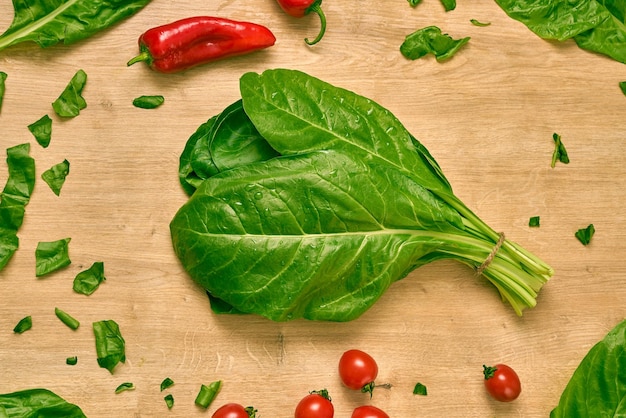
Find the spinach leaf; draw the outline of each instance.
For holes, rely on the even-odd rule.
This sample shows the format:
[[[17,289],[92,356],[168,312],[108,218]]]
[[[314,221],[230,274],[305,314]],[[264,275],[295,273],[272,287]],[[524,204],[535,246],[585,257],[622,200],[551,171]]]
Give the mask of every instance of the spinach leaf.
[[[53,272],[67,266],[72,263],[69,257],[69,243],[72,238],[66,238],[50,242],[39,242],[35,251],[36,267],[36,276],[40,277]]]
[[[207,290],[212,301],[220,301],[220,312],[258,313],[274,320],[299,318],[344,321],[356,318],[369,308],[391,284],[419,266],[441,258],[454,258],[480,270],[497,288],[519,315],[525,307],[534,306],[536,293],[551,275],[553,270],[536,257],[492,230],[455,197],[439,166],[423,145],[417,141],[389,111],[370,100],[297,71],[271,70],[260,74],[248,73],[240,81],[244,111],[261,136],[281,156],[260,161],[236,164],[231,168],[208,176],[175,216],[170,225],[174,249],[191,277]]]
[[[551,411],[550,418],[605,417],[617,417],[626,415],[626,381],[623,376],[626,369],[626,321],[622,321],[606,335],[604,339],[593,346],[578,366],[561,396],[558,406]]]
[[[95,337],[96,350],[97,354],[97,361],[100,367],[105,368],[112,374],[114,369],[119,362],[125,363],[126,358],[125,353],[125,341],[121,334],[118,324],[113,320],[102,320],[92,324]]]
[[[69,162],[65,159],[64,161],[53,166],[49,169],[44,172],[41,177],[48,185],[53,192],[58,196],[60,195],[61,189],[69,172],[70,166]]]
[[[174,399],[173,395],[169,394],[164,397],[164,400],[168,409],[171,409],[174,405]]]
[[[626,95],[626,81],[623,81],[619,83],[619,86],[624,95]]]
[[[82,70],[78,70],[72,78],[69,83],[61,94],[52,104],[52,106],[56,114],[61,117],[72,118],[77,116],[82,109],[86,108],[87,104],[85,100],[82,96],[82,92],[87,80],[87,74]]]
[[[131,382],[125,382],[121,384],[115,389],[115,393],[118,394],[125,391],[131,390],[135,390],[135,387],[133,383]]]
[[[35,163],[33,158],[29,155],[30,145],[26,143],[6,149],[9,175],[6,184],[0,196],[0,271],[4,268],[19,246],[19,240],[16,233],[24,221],[25,208],[29,201],[35,182]]]
[[[551,166],[553,169],[555,166],[557,161],[567,164],[570,162],[568,154],[566,149],[562,141],[561,136],[556,133],[553,134],[553,139],[555,146],[552,157]]]
[[[434,55],[436,60],[440,62],[450,58],[464,45],[470,40],[470,36],[461,39],[455,40],[447,34],[443,34],[440,28],[433,26],[429,26],[418,30],[406,36],[405,40],[400,47],[400,52],[407,58],[413,60],[418,59],[430,53]]]
[[[26,316],[19,321],[13,329],[13,332],[16,333],[20,334],[32,328],[32,316]]]
[[[49,418],[53,417],[74,418],[87,418],[79,407],[66,401],[61,397],[46,389],[36,388],[5,394],[0,394],[0,416],[12,417],[32,417]]]
[[[456,0],[441,0],[442,5],[443,5],[446,12],[454,10],[456,7]]]
[[[60,309],[55,307],[55,314],[61,321],[62,322],[71,329],[74,330],[78,329],[80,325],[80,322],[70,315],[64,311]]]
[[[33,41],[43,48],[62,42],[67,45],[86,38],[132,15],[148,4],[150,0],[32,0],[27,2],[19,0],[12,0],[15,14],[12,24],[0,37],[0,50],[12,45],[26,41]]]
[[[167,377],[161,382],[160,386],[160,390],[162,391],[169,388],[174,385],[174,381],[171,378]]]
[[[36,140],[43,148],[47,148],[50,144],[52,131],[52,119],[47,115],[45,115],[39,119],[28,126],[29,131],[32,133]]]
[[[590,242],[592,238],[595,233],[595,228],[593,224],[591,224],[584,228],[580,229],[576,231],[575,236],[584,246],[589,245]]]
[[[622,63],[626,63],[626,24],[626,8],[623,0],[496,0],[496,2],[510,17],[523,23],[532,31],[543,39],[555,39],[561,41],[573,38],[580,47],[589,50],[604,54]]]
[[[4,96],[6,87],[5,85],[5,81],[8,75],[4,72],[0,71],[0,112],[1,110]]]
[[[529,218],[529,227],[539,227],[540,225],[540,216],[534,216]]]
[[[422,0],[408,0],[409,3],[411,7],[415,7],[419,4],[420,4]]]
[[[164,97],[160,95],[147,96],[143,95],[145,96],[140,96],[134,99],[132,103],[136,107],[146,109],[152,109],[156,108],[160,106],[164,103]]]
[[[419,382],[414,386],[413,393],[415,395],[427,396],[427,387],[423,384]]]
[[[78,273],[73,282],[73,290],[78,293],[86,295],[90,295],[96,291],[101,283],[106,280],[104,273],[104,262],[94,262],[90,268],[79,273]]]

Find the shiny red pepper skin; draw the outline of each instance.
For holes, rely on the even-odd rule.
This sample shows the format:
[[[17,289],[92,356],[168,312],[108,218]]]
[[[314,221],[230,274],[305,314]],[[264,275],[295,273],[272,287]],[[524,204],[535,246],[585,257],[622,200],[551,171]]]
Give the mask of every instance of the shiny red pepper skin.
[[[301,18],[312,12],[318,14],[321,24],[321,28],[319,33],[315,39],[310,42],[308,38],[304,40],[308,45],[313,45],[321,40],[325,32],[326,26],[326,19],[321,7],[322,0],[276,0],[284,12],[291,16],[298,18]]]
[[[140,54],[129,61],[128,66],[140,61],[144,61],[154,70],[165,73],[172,73],[184,70],[202,64],[229,57],[248,53],[274,45],[276,39],[270,30],[261,25],[247,22],[240,22],[222,18],[203,16],[182,19],[165,25],[149,29],[140,36],[138,41],[140,50]]]

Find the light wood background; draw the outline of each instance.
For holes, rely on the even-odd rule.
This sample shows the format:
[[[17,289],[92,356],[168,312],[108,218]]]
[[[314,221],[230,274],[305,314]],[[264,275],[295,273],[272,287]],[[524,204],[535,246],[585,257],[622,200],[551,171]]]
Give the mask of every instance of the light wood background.
[[[30,43],[0,51],[0,70],[9,74],[0,120],[0,149],[30,141],[38,174],[67,158],[72,168],[59,198],[39,179],[19,232],[20,248],[0,276],[0,394],[42,386],[79,405],[88,417],[208,417],[218,405],[231,401],[257,407],[261,418],[291,417],[298,400],[313,389],[328,388],[338,417],[349,417],[356,405],[373,403],[393,417],[547,417],[579,362],[590,348],[626,316],[626,167],[626,99],[617,84],[626,79],[626,65],[578,48],[573,41],[560,43],[541,40],[521,24],[507,17],[493,0],[462,2],[448,14],[437,0],[426,0],[414,10],[405,0],[377,2],[324,1],[329,30],[320,44],[307,48],[302,39],[316,35],[319,25],[315,16],[297,20],[284,14],[273,0],[195,2],[154,0],[137,15],[78,44],[42,49]],[[501,302],[494,288],[455,261],[440,261],[419,269],[395,285],[361,318],[349,323],[273,322],[254,316],[215,316],[205,295],[183,271],[171,248],[168,223],[186,198],[177,180],[178,158],[188,137],[199,125],[238,98],[238,78],[244,73],[278,67],[299,69],[370,98],[391,110],[438,160],[458,196],[483,219],[551,264],[557,272],[539,295],[538,306],[519,318]],[[277,35],[276,45],[266,51],[211,64],[176,75],[156,74],[140,63],[127,69],[126,62],[138,52],[137,37],[148,28],[193,15],[212,15],[265,24]],[[410,32],[434,24],[455,38],[471,36],[470,42],[448,62],[437,63],[432,56],[411,62],[399,54],[399,45]],[[373,399],[342,387],[335,368],[342,352],[353,347],[370,352],[380,364],[379,383],[391,383],[393,388],[376,390]],[[127,361],[111,374],[97,366],[91,322],[106,319],[116,320],[126,341]],[[519,399],[507,405],[492,401],[483,390],[482,365],[505,361],[519,372],[524,390]],[[63,121],[53,115],[51,104],[79,68],[89,74],[84,94],[89,106],[75,119]],[[44,278],[35,278],[34,251],[38,242],[70,237],[71,266]],[[72,293],[73,277],[96,261],[104,261],[107,280],[91,297]],[[38,145],[26,127],[46,113],[54,118],[51,144],[46,150]],[[209,412],[193,405],[201,384],[221,379],[225,385]],[[561,134],[572,162],[550,168],[554,132]],[[155,111],[133,108],[132,99],[143,94],[164,94],[166,103]],[[82,321],[77,332],[66,328],[53,314],[57,306]],[[586,248],[573,237],[576,230],[592,223],[598,232]],[[13,326],[25,315],[33,315],[33,329],[19,336],[12,333]],[[1,0],[0,31],[9,27],[13,10],[9,0]],[[114,395],[114,390],[121,382],[133,382],[137,390]],[[416,381],[428,386],[426,398],[411,394]],[[167,376],[176,384],[161,394],[159,384]],[[541,228],[528,228],[529,217],[541,216]],[[176,404],[170,412],[162,398],[171,392]],[[0,183],[7,181],[6,165],[2,156]],[[66,366],[65,358],[78,355],[78,365]],[[487,27],[472,26],[471,19],[492,23]]]

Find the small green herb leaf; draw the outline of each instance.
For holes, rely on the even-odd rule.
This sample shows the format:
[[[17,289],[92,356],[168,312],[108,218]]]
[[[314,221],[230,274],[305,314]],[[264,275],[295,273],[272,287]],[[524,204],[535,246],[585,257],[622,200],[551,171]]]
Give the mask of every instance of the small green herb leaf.
[[[130,390],[134,390],[135,388],[134,384],[131,382],[126,382],[121,384],[115,389],[115,393],[118,394],[122,392]]]
[[[540,225],[540,216],[534,216],[529,219],[529,227],[539,227]]]
[[[60,195],[61,189],[70,170],[70,164],[66,159],[64,161],[53,166],[49,169],[42,173],[42,178],[48,185],[53,192],[58,196]]]
[[[60,269],[67,266],[72,263],[69,257],[69,244],[72,238],[66,238],[50,242],[39,242],[35,251],[36,265],[36,276],[40,277]]]
[[[27,126],[29,130],[32,133],[36,140],[43,148],[47,148],[50,144],[52,131],[52,119],[46,114],[38,120]]]
[[[421,383],[419,381],[415,386],[413,390],[413,394],[416,395],[428,396],[427,395],[427,387]]]
[[[104,266],[103,262],[94,262],[90,268],[79,273],[75,278],[73,284],[73,291],[86,295],[90,295],[96,291],[101,283],[106,280],[104,273]]]
[[[80,322],[67,313],[58,308],[55,307],[55,315],[66,325],[70,328],[70,329],[75,330],[80,326]]]
[[[164,400],[169,410],[170,409],[174,406],[174,399],[173,395],[169,394],[164,397]]]
[[[446,12],[454,10],[456,7],[456,0],[441,0],[442,5],[443,5]]]
[[[82,91],[85,86],[87,79],[87,74],[81,69],[76,72],[69,83],[61,94],[52,104],[52,106],[56,114],[61,117],[72,118],[78,116],[81,110],[87,107],[87,104],[85,100],[82,96]]]
[[[408,0],[408,4],[409,3],[411,7],[415,7],[419,4],[420,4],[422,0]]]
[[[470,36],[456,40],[446,34],[442,33],[441,29],[435,26],[430,26],[418,30],[408,35],[400,47],[400,51],[402,55],[409,59],[414,60],[421,58],[429,53],[433,54],[438,62],[451,58],[458,50],[470,40]]]
[[[563,143],[559,134],[555,133],[553,135],[553,139],[555,146],[552,157],[551,166],[553,169],[555,166],[557,161],[567,164],[570,162],[567,151]]]
[[[589,244],[592,238],[595,233],[595,228],[593,224],[591,224],[584,228],[580,229],[576,231],[575,236],[581,243],[585,246]]]
[[[212,382],[209,386],[202,384],[198,394],[195,400],[195,404],[205,409],[209,407],[214,400],[222,386],[222,380]]]
[[[0,195],[0,271],[4,268],[19,246],[19,240],[16,233],[24,221],[25,207],[28,203],[35,184],[35,160],[29,155],[30,144],[26,143],[6,149],[7,156],[8,176],[4,189]]]
[[[489,26],[492,23],[488,22],[481,22],[475,19],[470,19],[470,21],[474,26],[483,27]]]
[[[7,78],[7,74],[4,72],[0,71],[0,111],[1,111],[4,95],[6,87],[5,86],[5,81]]]
[[[160,389],[162,391],[172,386],[173,386],[174,382],[171,378],[167,377],[161,382]]]
[[[32,318],[31,316],[27,316],[23,318],[16,324],[16,325],[13,330],[14,333],[16,333],[20,334],[32,328]]]
[[[164,103],[164,97],[160,95],[154,95],[150,96],[139,96],[133,100],[133,105],[136,107],[146,109],[152,109],[156,108],[160,106]]]
[[[78,360],[77,356],[74,356],[66,358],[66,364],[69,365],[76,365]]]
[[[626,81],[623,81],[619,83],[619,86],[624,95],[626,95]]]
[[[97,357],[97,361],[100,367],[105,368],[112,374],[115,367],[120,362],[125,363],[126,358],[125,353],[125,341],[121,334],[118,324],[112,320],[104,320],[93,323],[93,328],[95,339]]]
[[[0,413],[0,417],[4,418],[8,417],[12,418],[17,417],[45,417],[82,418],[86,418],[81,409],[77,406],[66,401],[62,398],[47,389],[29,389],[0,395]]]

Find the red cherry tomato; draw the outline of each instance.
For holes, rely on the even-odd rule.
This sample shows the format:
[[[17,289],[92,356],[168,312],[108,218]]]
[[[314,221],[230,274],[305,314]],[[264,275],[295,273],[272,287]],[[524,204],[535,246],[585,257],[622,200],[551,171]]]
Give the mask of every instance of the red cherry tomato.
[[[367,406],[361,406],[356,408],[353,412],[350,418],[389,418],[389,415],[380,409],[374,406],[369,405]]]
[[[339,363],[339,374],[344,384],[349,388],[371,393],[374,388],[374,381],[378,374],[378,367],[376,361],[368,354],[359,350],[353,349],[345,352],[341,357]]]
[[[327,391],[324,390],[312,392],[301,400],[296,407],[294,417],[297,418],[333,418],[334,414],[334,408]]]
[[[242,405],[234,403],[229,403],[222,406],[218,409],[215,412],[212,416],[212,418],[254,418],[256,410],[251,407],[243,407]]]
[[[509,402],[514,400],[521,394],[521,383],[519,378],[515,371],[509,366],[502,364],[498,364],[492,367],[483,366],[484,382],[487,392],[495,399],[502,402]]]

